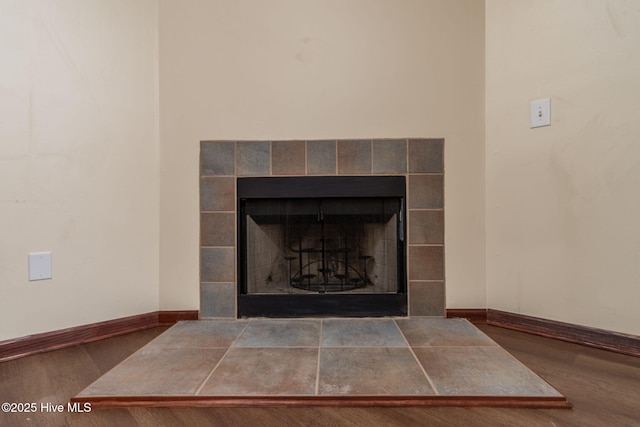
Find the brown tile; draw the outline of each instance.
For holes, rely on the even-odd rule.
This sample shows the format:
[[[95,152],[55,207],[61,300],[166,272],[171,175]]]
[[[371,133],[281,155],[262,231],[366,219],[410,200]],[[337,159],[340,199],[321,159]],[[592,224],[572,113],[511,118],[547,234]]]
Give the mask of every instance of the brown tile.
[[[162,334],[146,346],[146,348],[202,348],[207,347],[228,348],[246,327],[249,322],[243,321],[196,320],[194,321],[182,321],[176,324]]]
[[[272,175],[305,175],[305,141],[273,141],[271,146],[272,154]]]
[[[130,396],[194,394],[225,353],[226,349],[220,348],[150,348],[141,350],[100,378],[80,394],[86,396],[101,396],[105,395]]]
[[[407,141],[403,139],[398,140],[373,140],[372,150],[373,156],[373,173],[376,174],[390,173],[397,174],[404,174],[407,170]]]
[[[234,283],[200,283],[200,318],[236,318],[235,303],[235,299],[236,295]]]
[[[204,176],[209,175],[233,175],[235,171],[235,142],[231,141],[202,141],[200,145],[200,174]]]
[[[409,246],[409,280],[444,280],[444,248],[441,246]]]
[[[234,248],[201,248],[201,261],[200,265],[201,277],[200,276],[202,282],[233,282],[235,277]]]
[[[336,174],[336,140],[317,140],[315,141],[307,141],[307,174],[311,175],[320,174],[331,175]]]
[[[445,293],[444,282],[438,282],[409,282],[409,289],[410,298],[409,305],[409,316],[445,316]]]
[[[481,331],[465,319],[449,319],[442,317],[417,317],[415,318],[396,319],[396,322],[407,340],[412,347],[429,346],[496,346],[495,342],[493,341]]]
[[[231,348],[202,389],[200,395],[314,395],[318,356],[318,348]]]
[[[409,139],[409,173],[439,173],[443,172],[443,159],[444,139]]]
[[[444,194],[443,179],[442,175],[409,175],[409,209],[442,209],[444,206]]]
[[[409,210],[409,244],[431,244],[444,243],[444,211],[440,210],[430,211],[423,211]]]
[[[392,319],[330,319],[322,321],[322,346],[330,347],[379,346],[407,346],[406,342]]]
[[[311,347],[318,348],[320,339],[320,320],[296,320],[292,319],[282,320],[272,320],[252,320],[249,325],[234,345],[234,347]]]
[[[243,141],[236,143],[236,172],[238,176],[257,175],[270,175],[270,141]]]
[[[230,177],[206,177],[200,179],[200,211],[235,211],[235,185],[234,178]]]
[[[201,213],[200,220],[201,244],[203,246],[235,246],[235,223],[236,215],[233,213]]]
[[[430,395],[434,393],[418,364],[408,348],[374,347],[352,347],[348,348],[322,348],[320,356],[319,395]]]
[[[517,396],[559,396],[559,393],[539,377],[498,346],[485,346],[483,347],[425,347],[413,348],[418,359],[431,379],[439,394],[448,395],[466,395]]]
[[[371,174],[371,140],[343,140],[338,142],[337,148],[338,158],[338,174]]]

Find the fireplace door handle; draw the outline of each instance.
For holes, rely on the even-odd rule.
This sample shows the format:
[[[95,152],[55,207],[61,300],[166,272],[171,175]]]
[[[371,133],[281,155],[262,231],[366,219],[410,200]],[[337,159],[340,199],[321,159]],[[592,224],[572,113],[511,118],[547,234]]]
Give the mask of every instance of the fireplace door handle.
[[[398,237],[400,241],[404,242],[404,225],[403,221],[404,215],[404,198],[402,198],[400,202],[400,210],[398,218]]]

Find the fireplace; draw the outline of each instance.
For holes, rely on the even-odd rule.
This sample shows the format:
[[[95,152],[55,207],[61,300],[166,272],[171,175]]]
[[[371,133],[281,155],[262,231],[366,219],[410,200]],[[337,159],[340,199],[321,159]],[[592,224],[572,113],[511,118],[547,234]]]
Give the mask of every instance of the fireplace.
[[[201,141],[199,172],[200,209],[200,318],[232,319],[242,316],[349,316],[382,315],[443,316],[445,307],[444,231],[444,139],[410,138],[392,139],[266,141]],[[260,249],[252,253],[242,247],[243,239],[249,239]]]
[[[240,316],[287,317],[314,316],[401,316],[407,314],[406,277],[405,177],[391,176],[362,177],[358,176],[294,177],[237,178],[238,216],[238,312]]]

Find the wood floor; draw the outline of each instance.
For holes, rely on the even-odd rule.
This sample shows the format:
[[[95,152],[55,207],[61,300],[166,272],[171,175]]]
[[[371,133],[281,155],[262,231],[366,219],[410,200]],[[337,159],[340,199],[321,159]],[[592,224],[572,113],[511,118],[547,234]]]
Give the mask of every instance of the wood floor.
[[[157,328],[6,362],[0,363],[0,402],[37,403],[38,412],[20,414],[0,413],[0,426],[20,426],[27,425],[50,426],[68,425],[73,426],[198,426],[202,425],[227,426],[408,426],[416,425],[447,426],[640,426],[640,358],[636,358],[480,324],[481,329],[508,351],[563,393],[574,406],[573,410],[557,409],[442,408],[170,408],[95,409],[88,413],[69,413],[66,406],[69,399],[97,378],[166,329]],[[47,402],[64,405],[64,413],[46,413],[40,411],[40,405]]]

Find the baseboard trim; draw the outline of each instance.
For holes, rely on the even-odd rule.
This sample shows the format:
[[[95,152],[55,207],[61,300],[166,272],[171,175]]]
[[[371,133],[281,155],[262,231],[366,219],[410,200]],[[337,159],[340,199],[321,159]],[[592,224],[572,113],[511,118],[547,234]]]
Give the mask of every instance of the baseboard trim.
[[[487,324],[487,309],[446,309],[446,318],[464,318],[475,324]]]
[[[640,357],[640,336],[626,334],[551,320],[496,310],[488,309],[486,319],[487,324],[555,339],[633,356]]]
[[[199,312],[196,310],[190,310],[188,311],[185,310],[181,311],[158,311],[158,326],[169,326],[183,320],[199,320]]]
[[[197,320],[199,316],[198,310],[185,310],[181,311],[160,311],[147,313],[101,322],[2,341],[0,341],[0,362],[99,340],[159,326],[169,326],[181,320]],[[640,357],[640,336],[631,335],[519,314],[490,309],[446,309],[446,318],[465,318],[476,324],[487,324],[596,348],[633,356]]]
[[[198,318],[198,310],[190,310],[186,311],[159,311],[147,313],[74,327],[12,339],[0,342],[0,362],[19,358],[35,354],[100,340],[111,337],[160,326],[167,326],[175,323],[180,320],[192,320]]]

